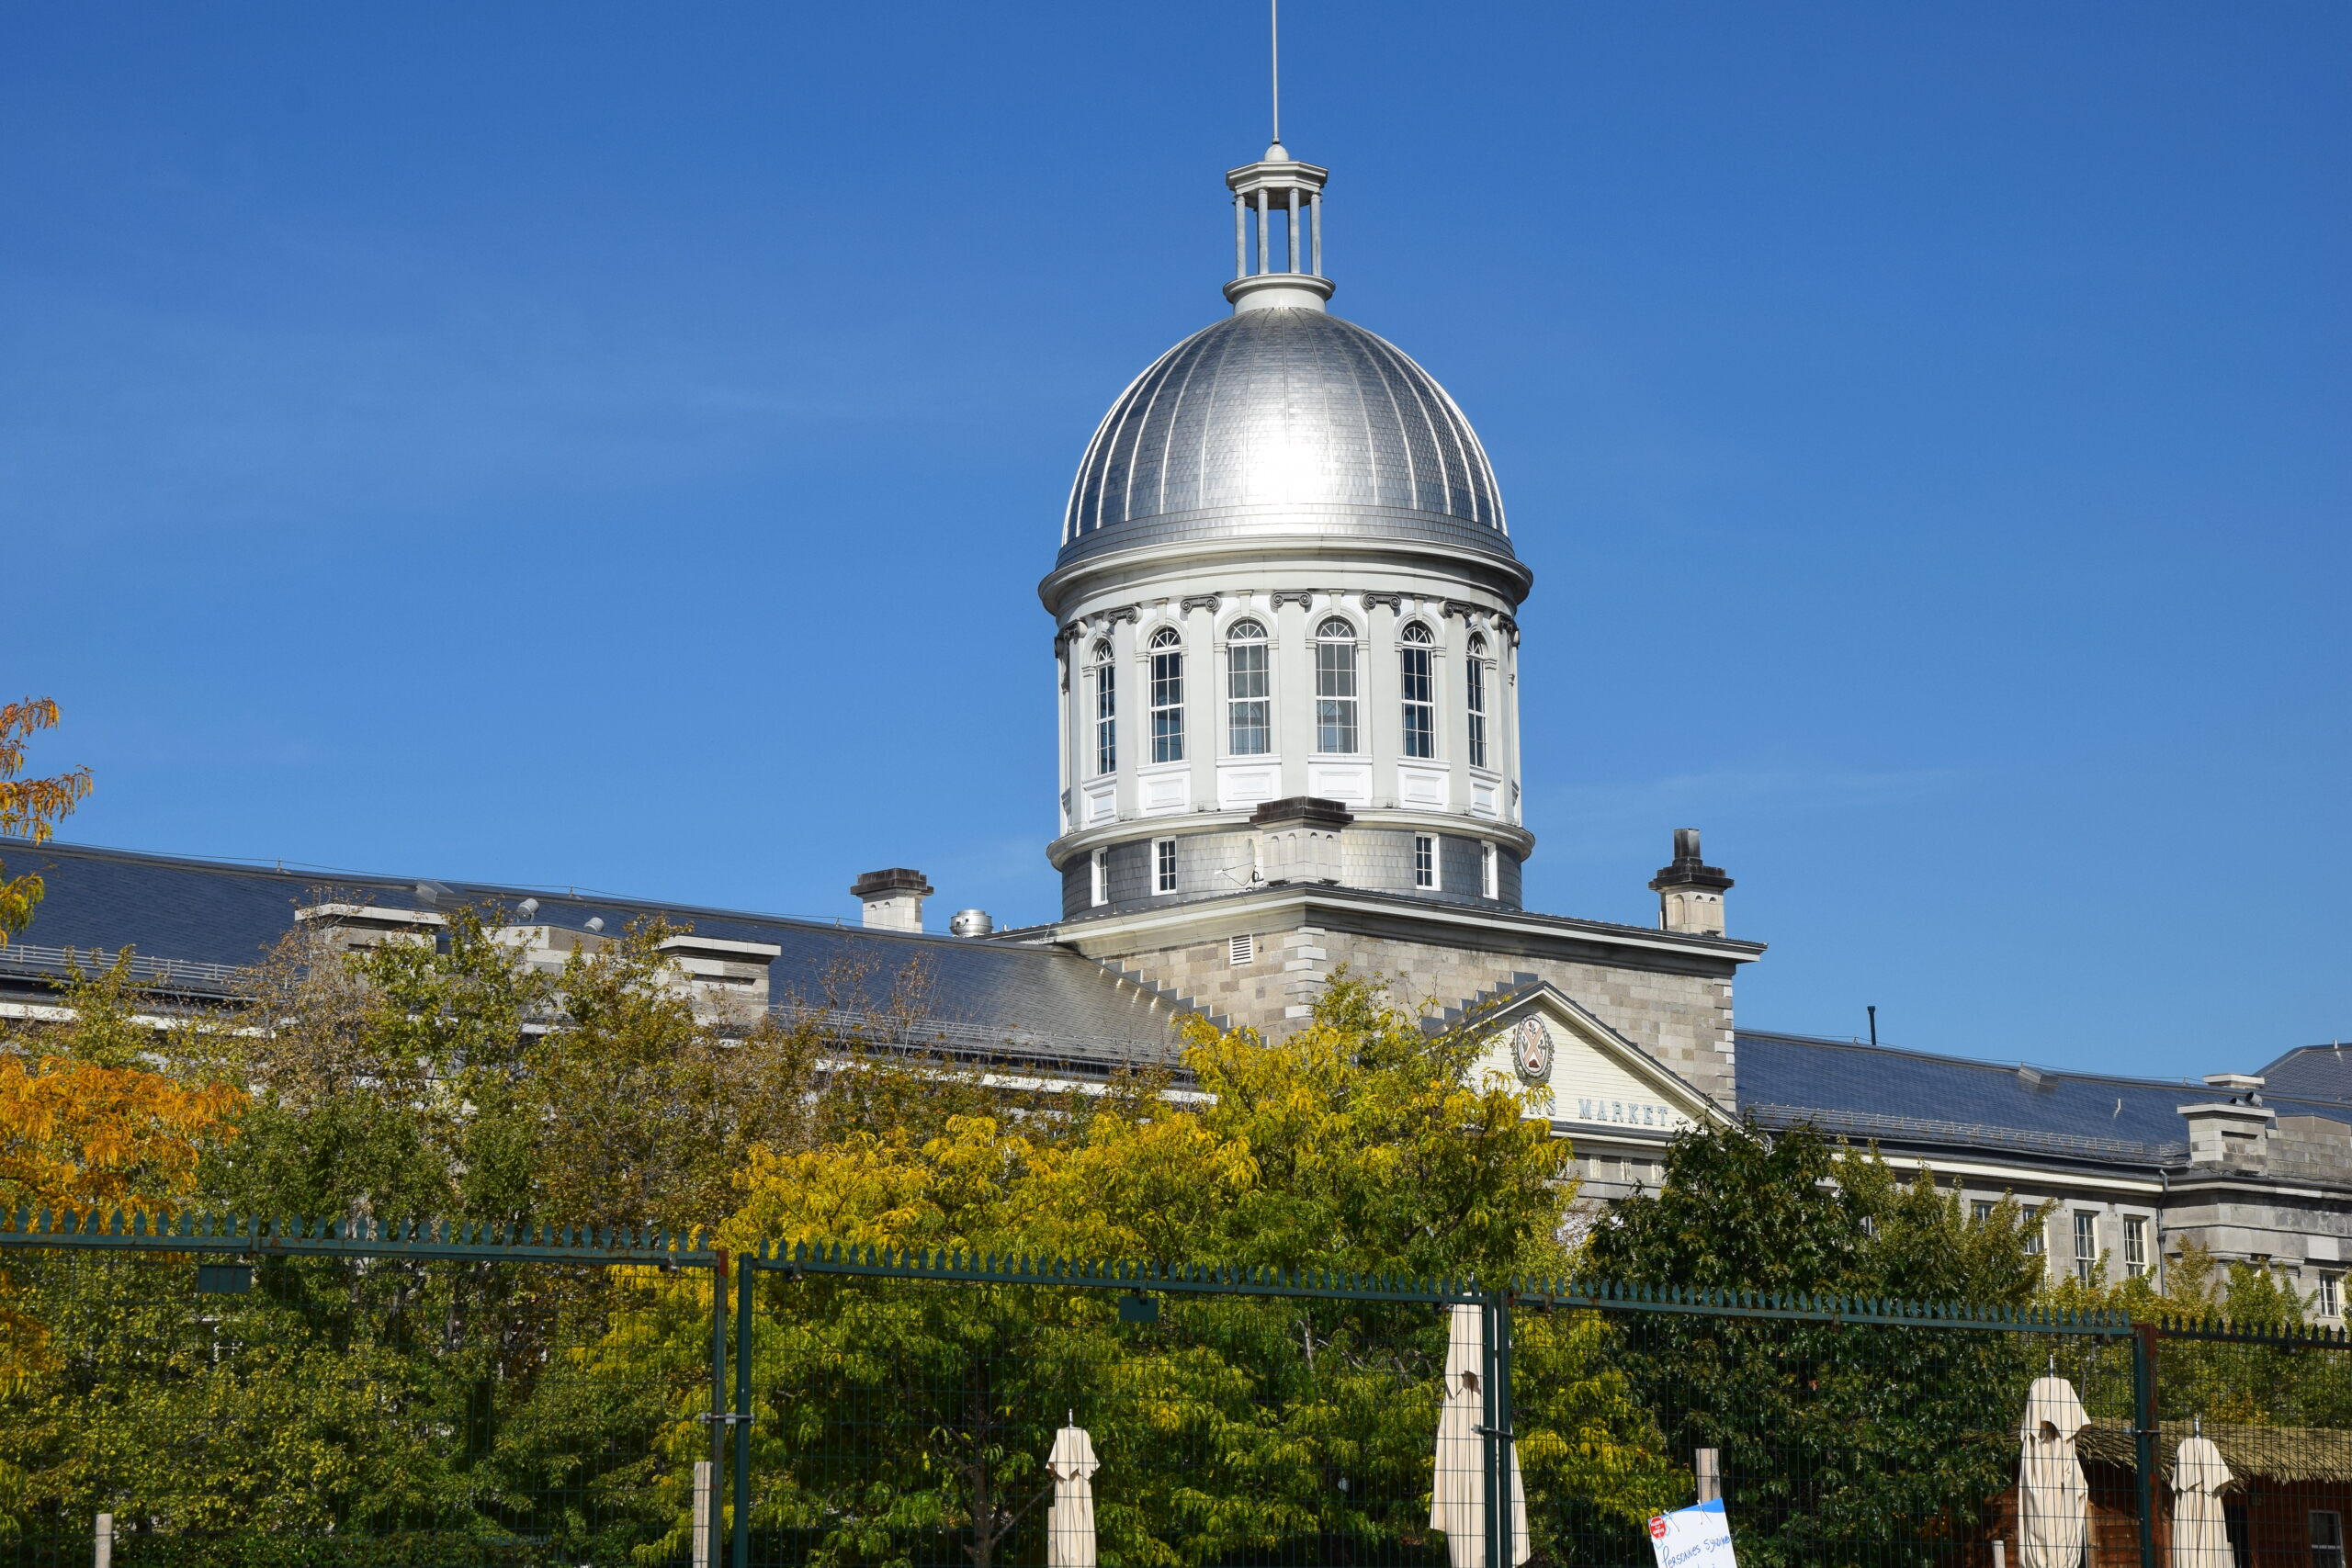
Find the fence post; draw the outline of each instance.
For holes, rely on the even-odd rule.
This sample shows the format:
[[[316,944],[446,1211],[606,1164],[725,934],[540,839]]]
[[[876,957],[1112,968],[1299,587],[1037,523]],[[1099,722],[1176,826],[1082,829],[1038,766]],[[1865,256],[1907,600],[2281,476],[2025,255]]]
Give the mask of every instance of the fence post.
[[[1694,1469],[1698,1502],[1703,1503],[1718,1500],[1721,1496],[1720,1449],[1709,1447],[1696,1449]]]
[[[729,1427],[727,1396],[728,1302],[729,1254],[724,1249],[716,1249],[713,1271],[713,1296],[711,1327],[711,1379],[707,1493],[696,1499],[704,1510],[696,1528],[713,1554],[722,1538],[721,1483],[726,1467],[726,1438]]]
[[[690,1568],[712,1568],[709,1500],[714,1488],[712,1464],[707,1461],[697,1461],[693,1469],[693,1511],[690,1543]]]
[[[751,1560],[750,1548],[751,1495],[750,1471],[752,1370],[753,1289],[760,1258],[756,1251],[747,1251],[739,1259],[734,1366],[735,1376],[733,1506],[734,1512],[729,1561],[732,1568],[748,1568]]]
[[[2155,1544],[2154,1477],[2158,1430],[2155,1416],[2154,1390],[2156,1324],[2135,1324],[2132,1336],[2134,1408],[2134,1427],[2141,1568],[2158,1568]]]
[[[1507,1296],[1488,1296],[1481,1302],[1485,1425],[1482,1430],[1485,1438],[1487,1568],[1514,1568],[1517,1528],[1512,1446],[1513,1438],[1510,1391],[1510,1321]]]
[[[94,1568],[111,1568],[114,1540],[113,1515],[109,1512],[96,1515],[94,1537]]]

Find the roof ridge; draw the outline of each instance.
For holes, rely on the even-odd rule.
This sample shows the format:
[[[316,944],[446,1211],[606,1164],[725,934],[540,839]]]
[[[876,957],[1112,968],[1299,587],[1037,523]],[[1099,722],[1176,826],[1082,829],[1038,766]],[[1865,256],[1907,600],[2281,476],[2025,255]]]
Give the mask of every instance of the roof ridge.
[[[10,852],[67,851],[85,857],[197,870],[232,871],[315,886],[320,875],[352,879],[356,886],[379,886],[405,891],[428,881],[462,896],[510,894],[594,908],[617,906],[647,913],[699,916],[793,925],[817,930],[859,930],[879,937],[969,946],[973,940],[939,932],[892,931],[851,924],[850,917],[822,917],[690,903],[570,885],[561,887],[361,871],[300,863],[251,860],[235,857],[183,855],[54,839],[38,845],[28,840],[0,834],[0,848]],[[996,952],[1051,952],[1040,945],[989,944]]]

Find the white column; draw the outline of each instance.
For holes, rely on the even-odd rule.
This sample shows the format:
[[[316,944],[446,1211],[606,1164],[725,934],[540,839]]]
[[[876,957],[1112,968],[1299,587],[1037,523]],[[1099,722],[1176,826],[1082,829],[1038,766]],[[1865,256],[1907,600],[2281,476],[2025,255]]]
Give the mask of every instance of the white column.
[[[1399,806],[1396,772],[1402,750],[1401,674],[1398,636],[1400,622],[1396,612],[1385,602],[1377,606],[1363,606],[1353,614],[1363,633],[1359,673],[1361,742],[1370,758],[1372,776],[1369,804],[1375,808]]]
[[[1498,764],[1503,775],[1501,818],[1516,826],[1522,823],[1519,692],[1520,647],[1517,631],[1506,632],[1498,626],[1492,640],[1497,677],[1501,689],[1497,694],[1497,716],[1502,720],[1502,734],[1494,738],[1498,747]]]
[[[1223,721],[1223,672],[1216,640],[1216,614],[1198,604],[1183,615],[1185,644],[1185,745],[1190,766],[1191,799],[1194,807],[1216,803],[1216,761],[1222,750]]]
[[[1148,724],[1140,711],[1148,698],[1148,682],[1137,681],[1136,620],[1120,619],[1108,629],[1113,648],[1112,667],[1115,680],[1116,812],[1121,820],[1139,814],[1139,796],[1136,782],[1136,771],[1144,760]]]
[[[1427,617],[1440,637],[1435,673],[1439,755],[1449,764],[1447,809],[1458,814],[1467,812],[1470,804],[1469,751],[1467,730],[1467,643],[1470,631],[1466,617],[1438,615]]]
[[[1274,715],[1273,748],[1282,760],[1280,796],[1288,798],[1307,794],[1307,767],[1316,741],[1311,607],[1291,601],[1272,615]]]

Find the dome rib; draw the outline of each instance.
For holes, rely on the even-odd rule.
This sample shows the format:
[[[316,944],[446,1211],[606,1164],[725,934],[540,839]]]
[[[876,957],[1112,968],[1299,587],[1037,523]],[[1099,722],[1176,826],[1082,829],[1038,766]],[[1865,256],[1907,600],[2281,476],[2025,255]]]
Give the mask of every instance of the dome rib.
[[[1244,310],[1183,340],[1133,380],[1099,424],[1074,480],[1065,519],[1063,560],[1136,545],[1203,538],[1305,535],[1407,538],[1513,556],[1491,466],[1470,423],[1443,388],[1394,344],[1339,317],[1300,308]]]

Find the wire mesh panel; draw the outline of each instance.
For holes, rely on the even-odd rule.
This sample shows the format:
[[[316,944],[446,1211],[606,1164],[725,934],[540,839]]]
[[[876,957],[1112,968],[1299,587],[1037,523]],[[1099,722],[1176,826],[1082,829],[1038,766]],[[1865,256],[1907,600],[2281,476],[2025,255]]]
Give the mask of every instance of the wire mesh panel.
[[[2177,1324],[2154,1337],[2155,1427],[2153,1484],[2159,1559],[2172,1568],[2343,1568],[2346,1523],[2352,1518],[2352,1346],[2339,1334],[2295,1330],[2232,1329],[2216,1324]],[[2091,1436],[2102,1462],[2120,1468],[2135,1461],[2116,1430],[2104,1422]]]
[[[1432,1473],[1448,1348],[1449,1313],[1442,1303],[1058,1288],[1038,1284],[762,1275],[756,1276],[749,1562],[768,1565],[896,1563],[984,1568],[1003,1564],[1444,1564],[1444,1538],[1431,1527]]]
[[[12,1247],[0,1256],[0,1563],[88,1565],[99,1549],[100,1516],[111,1516],[110,1562],[127,1568],[153,1564],[473,1565],[685,1562],[689,1502],[710,1377],[691,1325],[709,1317],[707,1276],[583,1265],[373,1257],[232,1257]]]
[[[1836,1323],[1756,1315],[1582,1312],[1559,1314],[1586,1323],[1604,1346],[1600,1376],[1644,1415],[1668,1462],[1597,1485],[1530,1469],[1532,1534],[1538,1561],[1612,1568],[1653,1568],[1645,1516],[1698,1499],[1702,1451],[1709,1450],[1741,1564],[1765,1568],[1802,1563],[1866,1568],[1991,1568],[1991,1541],[2004,1540],[2009,1562],[2022,1562],[2017,1532],[2021,1429],[2039,1379],[2063,1377],[2089,1416],[2129,1422],[2134,1396],[2130,1343],[2116,1337],[1875,1322]],[[2139,1562],[2132,1477],[2089,1468],[2089,1554],[2035,1568],[2120,1568]],[[1531,1444],[1550,1393],[1523,1369],[1514,1383],[1524,1447]]]

